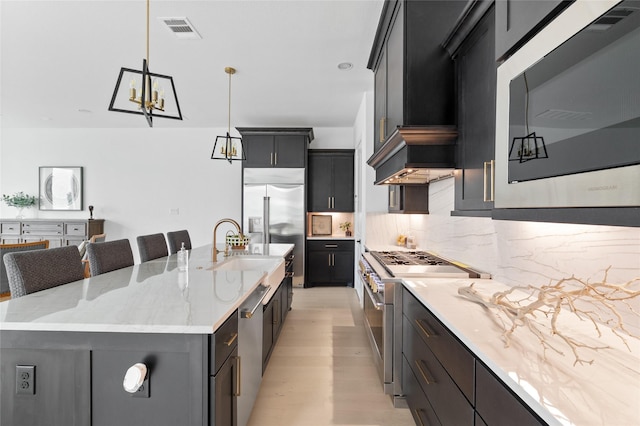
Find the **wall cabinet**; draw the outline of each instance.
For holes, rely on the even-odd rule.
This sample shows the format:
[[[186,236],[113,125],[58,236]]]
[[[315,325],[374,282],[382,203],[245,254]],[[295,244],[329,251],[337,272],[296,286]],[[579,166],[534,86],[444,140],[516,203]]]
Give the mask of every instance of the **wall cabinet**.
[[[353,286],[354,274],[354,240],[307,240],[307,274],[305,282],[305,287],[310,287],[326,285]]]
[[[39,219],[2,219],[0,222],[0,244],[15,244],[25,242],[48,240],[50,248],[72,245],[79,245],[82,241],[87,240],[94,235],[104,233],[104,219],[81,220],[83,219],[61,220]]]
[[[402,373],[403,381],[402,386],[407,398],[407,402],[417,424],[468,425],[544,425],[545,423],[529,410],[529,408],[477,359],[474,354],[419,301],[408,290],[403,289],[403,305],[402,348],[403,364]]]
[[[243,163],[243,168],[304,168],[306,165],[307,147],[313,138],[312,128],[236,128],[241,134],[246,159]]]
[[[529,40],[549,22],[567,7],[574,0],[496,0],[496,29],[495,58],[499,61],[504,60]]]
[[[495,137],[496,91],[496,73],[497,65],[494,59],[495,29],[495,16],[494,9],[490,8],[460,46],[455,56],[456,74],[458,93],[458,132],[457,160],[459,169],[455,176],[455,211],[451,214],[469,216],[490,216],[493,205],[493,189]]]
[[[307,210],[311,212],[354,212],[354,150],[310,150],[308,162],[308,190]]]
[[[464,8],[466,1],[421,1],[387,0],[384,4],[367,68],[374,70],[374,152],[378,150],[399,126],[434,125],[438,126],[455,124],[455,107],[453,63],[440,44],[448,31]]]
[[[391,213],[422,214],[428,214],[429,212],[428,206],[429,198],[429,186],[425,184],[423,185],[389,185],[389,193],[388,212]]]

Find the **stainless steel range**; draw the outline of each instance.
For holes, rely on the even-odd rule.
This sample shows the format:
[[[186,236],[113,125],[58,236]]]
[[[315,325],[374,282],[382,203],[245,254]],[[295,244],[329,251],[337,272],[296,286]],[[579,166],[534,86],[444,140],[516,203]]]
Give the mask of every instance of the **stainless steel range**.
[[[370,253],[383,267],[392,277],[420,277],[481,278],[491,278],[488,274],[477,271],[461,263],[447,260],[426,251],[374,251]]]
[[[401,387],[402,333],[402,290],[401,279],[414,277],[475,278],[490,278],[489,274],[476,271],[460,263],[444,259],[424,251],[371,251],[363,254],[359,264],[359,275],[365,290],[364,304],[365,322],[378,371],[382,381],[384,392],[391,396],[395,407],[406,407],[406,401]]]

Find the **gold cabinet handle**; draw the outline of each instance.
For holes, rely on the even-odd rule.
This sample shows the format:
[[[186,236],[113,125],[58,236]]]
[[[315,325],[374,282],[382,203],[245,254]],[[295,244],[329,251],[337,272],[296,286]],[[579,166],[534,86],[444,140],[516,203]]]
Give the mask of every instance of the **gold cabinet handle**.
[[[229,339],[228,341],[224,342],[227,346],[231,346],[236,339],[237,339],[238,335],[238,333],[234,333]]]
[[[432,376],[428,371],[424,362],[425,361],[417,360],[416,359],[415,364],[418,370],[426,383],[427,384],[435,384],[436,382],[432,377]]]
[[[273,165],[273,152],[271,152],[270,155],[270,165]]]
[[[493,202],[495,198],[495,160],[489,161],[484,161],[483,178],[483,202]],[[487,182],[488,178],[490,183],[490,189],[491,190],[487,191]]]
[[[381,117],[383,118],[380,118],[379,127],[379,142],[382,143],[384,142],[385,138],[385,122],[386,118],[385,117]]]
[[[277,157],[277,153],[278,152],[274,153],[274,165],[277,165],[278,163]]]
[[[331,209],[331,197],[328,197],[328,208]]]
[[[234,359],[236,363],[236,380],[235,389],[233,395],[236,396],[241,396],[241,357],[237,355]]]
[[[424,320],[420,319],[416,319],[415,322],[416,324],[428,339],[429,338],[437,336],[437,334],[433,331],[431,329],[425,322]]]
[[[421,414],[422,409],[415,409],[414,412],[415,412],[415,416],[418,420],[420,426],[425,426],[424,422],[423,421],[420,412]]]

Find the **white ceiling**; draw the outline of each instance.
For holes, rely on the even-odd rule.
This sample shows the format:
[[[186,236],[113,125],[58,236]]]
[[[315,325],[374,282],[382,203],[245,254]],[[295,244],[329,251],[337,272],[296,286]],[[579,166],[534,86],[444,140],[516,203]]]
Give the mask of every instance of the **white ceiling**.
[[[231,126],[349,127],[353,125],[363,93],[373,88],[373,74],[366,66],[382,6],[383,0],[195,0],[151,0],[150,11],[150,71],[173,76],[184,121],[155,118],[153,127],[226,127],[228,111],[228,77],[223,68],[230,65],[238,70],[232,80]],[[0,114],[2,127],[84,127],[99,128],[148,126],[142,116],[107,111],[120,67],[140,69],[145,56],[146,0],[101,1],[97,0],[58,1],[0,0]],[[164,27],[157,17],[187,17],[201,36],[201,40],[181,40]],[[341,71],[336,66],[345,60],[355,65],[350,71]]]

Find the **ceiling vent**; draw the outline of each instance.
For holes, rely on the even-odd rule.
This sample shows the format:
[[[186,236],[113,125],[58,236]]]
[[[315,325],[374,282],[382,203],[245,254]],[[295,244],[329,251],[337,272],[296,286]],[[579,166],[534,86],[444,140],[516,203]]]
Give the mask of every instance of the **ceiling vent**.
[[[615,8],[610,11],[592,23],[587,29],[593,31],[606,31],[626,17],[633,13],[633,10],[624,8]]]
[[[570,121],[583,121],[592,119],[592,114],[589,112],[584,112],[572,111],[553,109],[549,109],[535,116],[538,118],[555,120]]]
[[[189,21],[186,17],[159,17],[158,20],[163,23],[166,28],[179,39],[200,39],[202,38],[195,29],[193,25]]]

